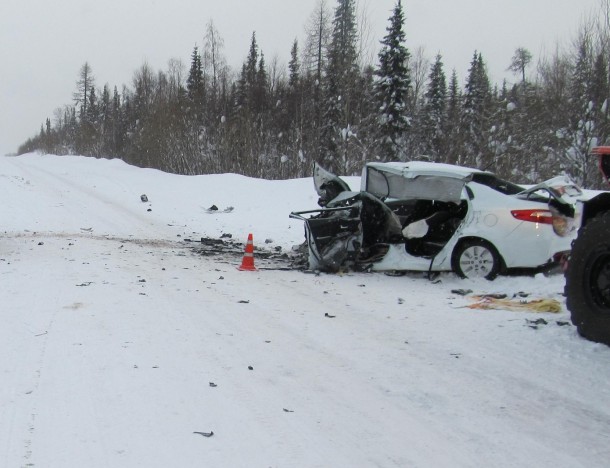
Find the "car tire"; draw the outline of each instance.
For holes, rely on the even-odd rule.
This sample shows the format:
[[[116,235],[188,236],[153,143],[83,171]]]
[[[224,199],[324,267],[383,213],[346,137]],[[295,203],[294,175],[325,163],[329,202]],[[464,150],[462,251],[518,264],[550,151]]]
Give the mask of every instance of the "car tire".
[[[610,345],[610,239],[608,235],[610,231],[610,213],[595,217],[582,228],[573,244],[566,274],[566,284],[565,288],[567,308],[570,310],[572,323],[576,326],[579,334],[589,340]]]
[[[500,256],[495,248],[489,243],[482,240],[473,239],[459,243],[454,250],[452,258],[452,270],[459,276],[463,278],[484,278],[488,280],[492,280],[496,278],[501,270],[502,262]]]

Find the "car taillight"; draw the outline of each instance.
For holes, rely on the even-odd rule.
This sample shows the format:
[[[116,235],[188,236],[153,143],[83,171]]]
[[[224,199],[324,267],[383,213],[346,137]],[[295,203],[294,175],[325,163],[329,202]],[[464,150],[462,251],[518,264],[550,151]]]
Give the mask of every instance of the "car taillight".
[[[511,213],[513,217],[521,221],[525,221],[553,225],[553,215],[550,210],[542,209],[523,209],[521,210],[512,210]]]
[[[511,212],[512,216],[518,220],[552,225],[555,233],[560,236],[565,236],[574,230],[574,223],[572,219],[564,216],[554,209],[549,210],[543,209],[526,209],[522,210],[512,210]]]

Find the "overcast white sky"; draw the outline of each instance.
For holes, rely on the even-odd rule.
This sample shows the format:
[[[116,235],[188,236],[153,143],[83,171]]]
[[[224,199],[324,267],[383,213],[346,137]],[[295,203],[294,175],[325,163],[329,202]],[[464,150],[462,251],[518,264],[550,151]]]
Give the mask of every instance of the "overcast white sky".
[[[12,153],[29,137],[34,136],[47,117],[53,119],[54,109],[70,104],[80,68],[86,60],[91,65],[98,86],[131,84],[132,73],[145,61],[156,70],[166,70],[169,58],[181,58],[188,67],[194,44],[201,45],[206,24],[212,19],[225,42],[225,53],[228,63],[235,68],[240,67],[248,52],[252,32],[256,31],[257,41],[268,62],[276,55],[282,63],[287,63],[293,39],[303,40],[305,23],[320,0],[0,0],[0,154]],[[479,50],[487,64],[492,82],[499,82],[508,75],[505,71],[516,47],[527,47],[538,60],[540,54],[554,49],[557,43],[568,44],[584,20],[600,7],[600,0],[403,0],[406,17],[407,46],[411,51],[422,45],[430,59],[439,52],[443,55],[447,76],[455,68],[462,84],[474,51]],[[368,14],[375,45],[383,38],[396,0],[359,0]],[[327,5],[334,11],[336,0],[326,0]]]

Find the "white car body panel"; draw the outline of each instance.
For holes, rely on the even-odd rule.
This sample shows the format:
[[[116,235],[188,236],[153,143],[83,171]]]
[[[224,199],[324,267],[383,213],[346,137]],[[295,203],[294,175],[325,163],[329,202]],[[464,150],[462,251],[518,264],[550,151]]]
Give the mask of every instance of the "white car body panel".
[[[475,195],[476,204],[468,199],[468,214],[454,235],[433,259],[432,271],[452,271],[451,256],[457,243],[462,239],[471,237],[486,240],[496,247],[507,268],[534,268],[552,261],[554,254],[570,250],[572,241],[576,236],[576,230],[570,235],[563,237],[554,234],[552,225],[515,220],[510,213],[510,209],[532,209],[532,203],[512,196],[507,196],[485,186],[475,183],[467,184]],[[372,265],[374,271],[397,270],[429,271],[431,259],[409,255],[401,244],[392,244],[388,253],[382,260]],[[510,199],[510,205],[506,202]]]

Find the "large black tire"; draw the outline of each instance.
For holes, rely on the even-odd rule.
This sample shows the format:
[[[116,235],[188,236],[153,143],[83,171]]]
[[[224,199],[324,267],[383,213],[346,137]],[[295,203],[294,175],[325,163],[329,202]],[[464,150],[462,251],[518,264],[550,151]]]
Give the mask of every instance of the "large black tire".
[[[484,278],[488,280],[494,280],[501,271],[502,263],[500,256],[495,248],[489,243],[482,240],[472,239],[459,243],[454,250],[452,257],[452,268],[455,273],[463,278]]]
[[[571,313],[571,321],[577,328],[580,335],[590,340],[610,345],[610,217],[608,213],[594,218],[583,227],[573,245],[566,275],[566,285],[565,289],[567,306]]]

